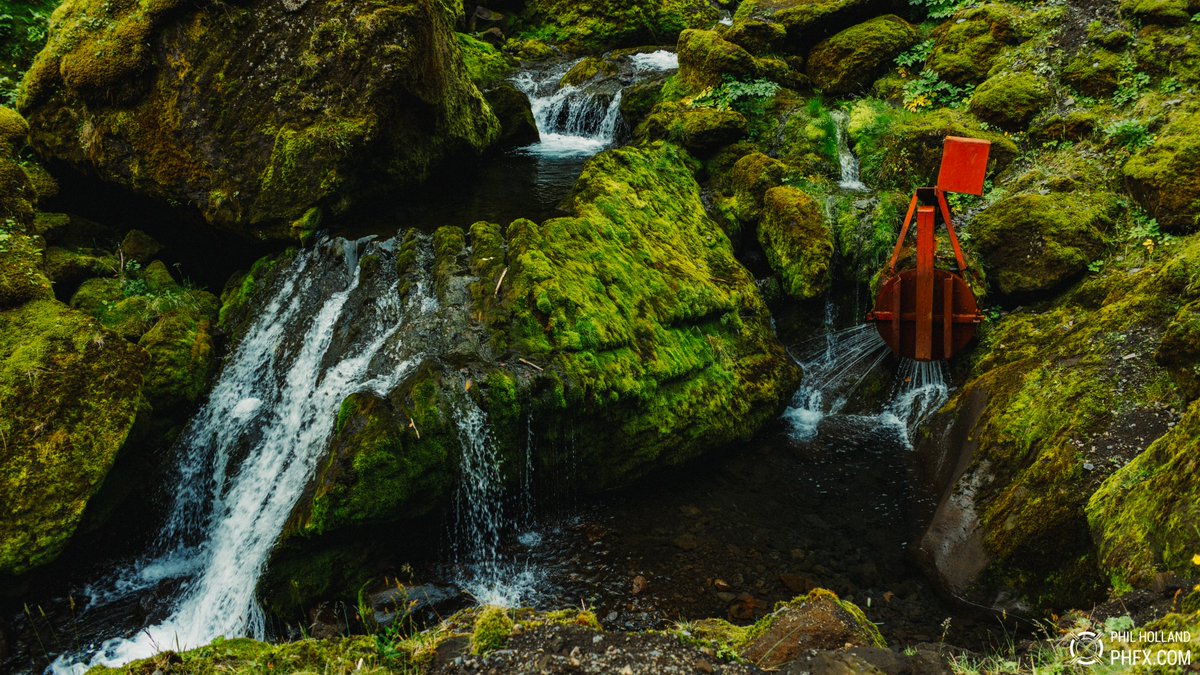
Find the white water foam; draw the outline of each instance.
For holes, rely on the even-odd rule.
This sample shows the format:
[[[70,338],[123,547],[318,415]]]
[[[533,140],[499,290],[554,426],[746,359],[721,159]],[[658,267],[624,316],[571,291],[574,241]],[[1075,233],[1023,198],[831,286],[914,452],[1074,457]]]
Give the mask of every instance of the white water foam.
[[[675,52],[663,49],[652,52],[635,54],[629,56],[636,72],[647,73],[662,72],[679,69],[678,57]]]
[[[522,148],[523,152],[544,157],[561,158],[590,156],[616,143],[622,122],[620,114],[621,89],[609,94],[601,94],[590,90],[585,86],[559,86],[560,80],[575,62],[570,62],[542,72],[524,71],[513,79],[514,85],[526,95],[530,101],[533,116],[541,138],[539,142]]]
[[[255,588],[271,550],[330,437],[340,402],[354,391],[387,392],[415,365],[416,359],[397,359],[396,348],[384,349],[403,322],[405,312],[422,311],[431,304],[422,281],[406,307],[401,307],[396,280],[361,290],[357,255],[360,242],[340,241],[300,253],[282,275],[283,280],[225,364],[212,392],[183,435],[175,502],[158,542],[160,552],[122,570],[109,583],[91,588],[86,595],[98,604],[154,587],[164,579],[184,579],[164,618],[131,636],[110,639],[79,654],[58,657],[50,669],[58,673],[80,673],[95,665],[116,666],[169,649],[185,649],[207,644],[219,636],[265,638],[264,615],[255,600]],[[344,311],[355,293],[370,294],[366,309],[352,316]],[[356,331],[343,330],[352,321]]]
[[[840,168],[840,177],[839,186],[842,190],[854,192],[866,192],[870,189],[861,181],[860,174],[859,161],[849,147],[847,131],[848,119],[847,113],[841,110],[833,110],[830,114],[835,123],[836,131],[836,139]]]

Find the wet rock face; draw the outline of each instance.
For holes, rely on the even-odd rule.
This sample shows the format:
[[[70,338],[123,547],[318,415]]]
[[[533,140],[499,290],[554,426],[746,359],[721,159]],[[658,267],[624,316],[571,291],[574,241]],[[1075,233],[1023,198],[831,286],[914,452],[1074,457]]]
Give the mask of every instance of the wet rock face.
[[[446,7],[432,0],[356,3],[352,9],[337,0],[309,2],[289,9],[285,3],[251,2],[200,9],[174,1],[149,3],[78,0],[63,5],[53,19],[49,41],[23,82],[18,103],[31,122],[33,143],[41,155],[63,160],[97,176],[169,202],[195,206],[209,222],[262,238],[287,238],[290,224],[315,204],[338,210],[357,194],[384,186],[411,186],[423,180],[431,168],[450,157],[489,147],[499,133],[496,118],[465,72],[451,26],[455,18]]]

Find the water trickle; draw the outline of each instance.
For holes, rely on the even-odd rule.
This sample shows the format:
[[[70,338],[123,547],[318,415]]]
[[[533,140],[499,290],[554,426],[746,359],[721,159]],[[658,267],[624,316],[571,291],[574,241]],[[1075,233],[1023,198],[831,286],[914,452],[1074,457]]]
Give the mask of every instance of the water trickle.
[[[271,550],[331,436],[338,407],[345,397],[357,391],[388,392],[415,366],[415,354],[396,337],[406,318],[431,309],[428,279],[419,280],[405,302],[400,296],[393,265],[387,261],[365,280],[357,264],[360,249],[386,257],[390,249],[363,241],[333,240],[299,253],[279,275],[274,293],[226,361],[214,387],[176,445],[179,458],[174,502],[152,553],[85,591],[91,602],[86,611],[173,580],[179,587],[158,611],[159,621],[128,637],[110,639],[79,654],[61,657],[51,666],[55,672],[82,672],[94,665],[116,666],[169,649],[184,649],[205,644],[220,636],[265,638],[264,615],[255,600],[255,589]],[[433,256],[423,249],[424,269]]]
[[[541,571],[527,561],[516,560],[502,551],[502,537],[510,526],[504,514],[504,489],[496,444],[489,427],[486,413],[465,394],[457,403],[454,413],[461,448],[460,477],[456,498],[454,555],[457,572],[456,583],[481,604],[515,607],[531,599],[543,580]]]
[[[840,177],[839,186],[842,190],[857,192],[866,192],[869,188],[860,180],[858,160],[849,147],[848,142],[847,127],[849,119],[847,113],[841,110],[834,110],[830,113],[835,123],[836,131],[836,139],[840,168]]]

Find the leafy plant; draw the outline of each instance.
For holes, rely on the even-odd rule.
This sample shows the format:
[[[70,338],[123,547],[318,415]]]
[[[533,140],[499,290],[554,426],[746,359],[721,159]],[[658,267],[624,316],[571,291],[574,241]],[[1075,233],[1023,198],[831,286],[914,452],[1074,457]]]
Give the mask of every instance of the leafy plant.
[[[58,0],[0,0],[0,103],[11,106],[15,100],[19,80],[45,42],[47,35],[50,12],[58,4]]]
[[[933,47],[933,40],[926,40],[919,43],[897,56],[894,61],[898,67],[904,68],[923,67],[923,65],[928,59]]]
[[[1138,120],[1123,120],[1111,124],[1105,128],[1104,132],[1107,139],[1113,142],[1118,146],[1132,152],[1151,146],[1154,141],[1146,124]]]
[[[1112,98],[1114,105],[1123,106],[1139,99],[1150,83],[1150,77],[1147,73],[1136,70],[1136,63],[1131,57],[1127,57],[1122,61],[1121,73],[1118,79],[1118,87]]]
[[[905,108],[911,111],[916,111],[936,105],[951,107],[956,107],[962,104],[973,92],[973,86],[959,87],[942,80],[934,70],[924,70],[918,77],[911,80],[905,84],[903,100]]]
[[[968,4],[968,0],[910,0],[910,5],[914,7],[926,9],[928,18],[935,19],[941,19],[948,18],[965,5]]]
[[[776,83],[765,79],[739,80],[726,75],[720,85],[705,90],[691,101],[692,107],[704,107],[722,110],[733,110],[747,114],[759,113],[766,102],[775,96],[780,86]]]

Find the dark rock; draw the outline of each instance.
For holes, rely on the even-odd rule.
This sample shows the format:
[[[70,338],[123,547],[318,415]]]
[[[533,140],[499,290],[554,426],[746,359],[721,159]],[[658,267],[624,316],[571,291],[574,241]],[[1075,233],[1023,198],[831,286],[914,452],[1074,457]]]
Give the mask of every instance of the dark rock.
[[[501,132],[497,142],[498,147],[523,146],[538,142],[540,136],[533,115],[530,102],[526,95],[509,82],[503,81],[483,93],[500,123]]]

